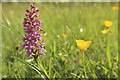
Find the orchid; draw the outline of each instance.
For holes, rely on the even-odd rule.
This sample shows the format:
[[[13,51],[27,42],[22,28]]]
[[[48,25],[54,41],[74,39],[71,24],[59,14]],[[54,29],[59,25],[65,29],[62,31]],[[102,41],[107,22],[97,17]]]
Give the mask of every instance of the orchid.
[[[31,10],[26,10],[26,15],[25,13],[26,18],[24,18],[24,22],[23,23],[25,35],[23,38],[23,44],[22,45],[23,49],[25,49],[28,55],[28,56],[32,56],[36,59],[39,55],[44,56],[45,55],[44,50],[44,45],[42,36],[43,36],[41,32],[45,32],[44,31],[41,26],[42,22],[43,21],[38,19],[38,17],[41,15],[38,14],[39,10],[33,5],[31,5]]]

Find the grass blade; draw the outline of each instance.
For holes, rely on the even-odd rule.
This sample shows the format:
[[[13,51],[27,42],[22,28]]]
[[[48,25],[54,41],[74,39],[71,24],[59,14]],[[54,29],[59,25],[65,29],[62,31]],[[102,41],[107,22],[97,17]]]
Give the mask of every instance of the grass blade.
[[[39,74],[40,74],[42,78],[45,78],[46,76],[43,71],[42,71],[36,66],[27,62],[22,60],[18,58],[14,58],[17,60],[26,65],[30,67],[34,70]]]

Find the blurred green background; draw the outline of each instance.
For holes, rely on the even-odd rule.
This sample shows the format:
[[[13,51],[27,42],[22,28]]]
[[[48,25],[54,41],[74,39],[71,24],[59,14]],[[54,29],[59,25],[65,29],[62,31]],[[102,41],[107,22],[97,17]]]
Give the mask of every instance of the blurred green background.
[[[44,37],[46,53],[46,56],[43,57],[39,57],[38,62],[43,66],[47,73],[51,78],[59,78],[63,77],[76,78],[84,78],[83,74],[84,70],[86,73],[86,77],[91,77],[95,78],[96,74],[91,72],[97,72],[101,77],[106,78],[117,78],[118,76],[118,65],[117,67],[118,61],[118,11],[112,10],[112,7],[118,5],[117,3],[113,2],[106,3],[100,2],[100,3],[71,2],[63,2],[59,3],[55,2],[47,2],[41,3],[37,2],[35,4],[40,11],[40,18],[43,22],[42,26],[46,32]],[[4,78],[8,77],[21,78],[25,78],[25,77],[29,78],[40,77],[40,75],[36,73],[33,69],[15,59],[15,58],[19,58],[24,61],[27,61],[31,58],[28,58],[27,54],[21,48],[22,40],[22,36],[24,36],[23,25],[23,20],[25,16],[25,11],[26,9],[30,9],[30,4],[32,3],[24,3],[20,2],[18,3],[12,2],[14,3],[9,3],[5,2],[7,3],[2,3],[2,75]],[[84,62],[82,60],[83,53],[79,51],[75,41],[77,39],[92,40],[93,42],[90,48],[87,52],[88,55],[93,64],[96,69],[96,71],[95,71],[90,67],[90,63],[86,58]],[[103,28],[103,21],[108,20],[113,22],[113,26],[111,28],[108,36],[107,37],[109,46],[106,46],[107,42],[106,41],[106,36],[101,33],[101,31]],[[15,47],[19,47],[18,51]],[[85,62],[86,66],[82,65]],[[29,62],[32,63],[34,62]]]

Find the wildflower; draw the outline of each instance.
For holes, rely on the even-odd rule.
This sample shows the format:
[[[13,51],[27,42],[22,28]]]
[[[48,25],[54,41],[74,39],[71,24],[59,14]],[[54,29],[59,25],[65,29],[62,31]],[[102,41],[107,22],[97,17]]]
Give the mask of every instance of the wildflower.
[[[113,11],[118,10],[119,10],[119,6],[112,6],[112,10],[115,10]]]
[[[111,28],[110,27],[112,26],[112,22],[110,21],[104,21],[104,23],[105,27]]]
[[[80,40],[76,40],[76,43],[78,47],[80,50],[80,51],[85,52],[83,51],[87,51],[87,49],[88,49],[92,42],[93,41],[88,41]]]
[[[80,32],[82,33],[83,32],[83,28],[80,28]]]
[[[109,29],[105,29],[101,31],[103,34],[107,34],[109,31]]]
[[[41,15],[38,14],[39,10],[33,5],[31,5],[31,10],[26,10],[26,15],[25,13],[26,18],[24,18],[24,23],[23,21],[25,36],[23,38],[23,44],[22,45],[23,49],[25,49],[28,55],[29,56],[33,56],[35,60],[39,55],[45,56],[43,55],[45,55],[44,52],[44,45],[42,37],[42,33],[40,33],[44,31],[43,30],[41,26],[42,22],[43,21],[38,19],[38,17]]]
[[[111,27],[113,23],[110,21],[104,21],[104,23],[105,29],[101,31],[103,34],[107,34],[109,31],[110,26]]]

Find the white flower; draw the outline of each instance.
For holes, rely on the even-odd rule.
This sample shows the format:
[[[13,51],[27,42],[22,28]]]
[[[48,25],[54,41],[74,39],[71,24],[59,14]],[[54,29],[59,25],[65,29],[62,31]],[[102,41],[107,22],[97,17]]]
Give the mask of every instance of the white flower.
[[[81,34],[83,32],[83,28],[81,26],[80,30]]]

